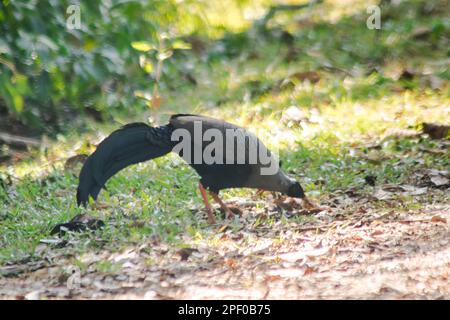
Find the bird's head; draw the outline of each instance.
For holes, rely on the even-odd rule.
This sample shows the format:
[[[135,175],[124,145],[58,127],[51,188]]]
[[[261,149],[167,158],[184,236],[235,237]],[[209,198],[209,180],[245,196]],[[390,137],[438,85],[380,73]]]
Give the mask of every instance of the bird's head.
[[[299,183],[300,182],[292,181],[292,183],[289,187],[287,194],[289,197],[302,198],[302,199],[305,198],[305,194],[303,190],[303,189]]]

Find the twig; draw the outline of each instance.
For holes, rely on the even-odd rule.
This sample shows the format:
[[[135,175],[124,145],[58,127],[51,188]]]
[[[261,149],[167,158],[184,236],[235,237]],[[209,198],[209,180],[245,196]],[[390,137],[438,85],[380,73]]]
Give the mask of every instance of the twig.
[[[0,58],[0,64],[2,64],[9,68],[13,73],[15,76],[18,73],[16,68],[14,64],[11,62],[1,57]]]
[[[10,134],[2,132],[0,132],[0,140],[4,141],[7,144],[22,146],[32,145],[33,146],[39,146],[40,144],[39,140],[32,138],[24,137]]]
[[[348,76],[354,77],[353,76],[353,74],[349,71],[345,70],[345,69],[334,66],[323,64],[321,66],[322,70],[323,69],[331,71],[337,71],[342,73]]]
[[[425,222],[427,223],[434,222],[430,219],[422,219],[412,220],[406,219],[404,220],[390,220],[390,222],[395,222],[407,224],[411,223],[420,222]]]
[[[328,228],[332,226],[332,223],[329,224],[326,224],[322,225],[312,226],[302,227],[296,228],[296,231],[306,231],[315,230],[320,229],[318,230],[324,231],[322,230]]]
[[[315,0],[317,1],[312,1],[308,3],[295,5],[278,5],[272,6],[270,7],[268,12],[260,21],[262,27],[265,28],[265,27],[267,23],[277,12],[282,11],[288,11],[297,10],[312,6],[313,5],[319,4],[323,2],[323,0]]]

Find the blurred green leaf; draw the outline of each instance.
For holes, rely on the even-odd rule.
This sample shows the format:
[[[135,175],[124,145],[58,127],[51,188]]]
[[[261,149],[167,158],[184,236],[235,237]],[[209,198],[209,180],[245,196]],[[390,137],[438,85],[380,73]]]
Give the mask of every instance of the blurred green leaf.
[[[15,74],[11,79],[13,84],[15,85],[17,92],[21,94],[25,94],[27,92],[28,88],[27,77],[23,75],[19,74]]]
[[[188,50],[192,48],[192,46],[191,44],[180,40],[177,40],[172,43],[172,48],[175,49],[181,49]]]
[[[151,44],[147,42],[143,41],[139,41],[137,42],[133,42],[132,41],[131,46],[135,49],[142,52],[147,52],[152,50],[156,50],[156,48]]]

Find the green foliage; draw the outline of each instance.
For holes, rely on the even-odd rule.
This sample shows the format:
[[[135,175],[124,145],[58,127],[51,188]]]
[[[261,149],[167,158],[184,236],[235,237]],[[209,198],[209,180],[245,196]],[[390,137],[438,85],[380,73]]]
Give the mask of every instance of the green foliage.
[[[138,65],[139,53],[129,44],[153,42],[156,33],[173,20],[177,12],[173,1],[80,1],[80,29],[69,29],[66,24],[71,12],[66,10],[73,2],[48,0],[36,1],[11,1],[5,0],[0,2],[0,89],[0,110],[5,107],[9,116],[33,127],[48,124],[60,128],[65,124],[61,122],[90,109],[102,113],[117,109],[132,108],[143,104],[133,96],[133,90],[145,84],[149,65],[142,68]]]

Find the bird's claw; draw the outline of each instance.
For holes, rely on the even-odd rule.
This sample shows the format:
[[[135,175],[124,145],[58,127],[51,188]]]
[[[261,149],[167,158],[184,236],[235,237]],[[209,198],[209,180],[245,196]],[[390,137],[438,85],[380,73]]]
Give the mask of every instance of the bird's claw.
[[[230,219],[234,218],[235,215],[228,207],[225,211],[225,215],[226,219],[232,220]]]
[[[214,217],[210,216],[208,216],[207,220],[210,225],[212,225],[216,224],[216,221]]]
[[[207,211],[207,220],[209,224],[212,224],[210,225],[216,224],[216,221],[213,209],[212,208],[208,208]]]

